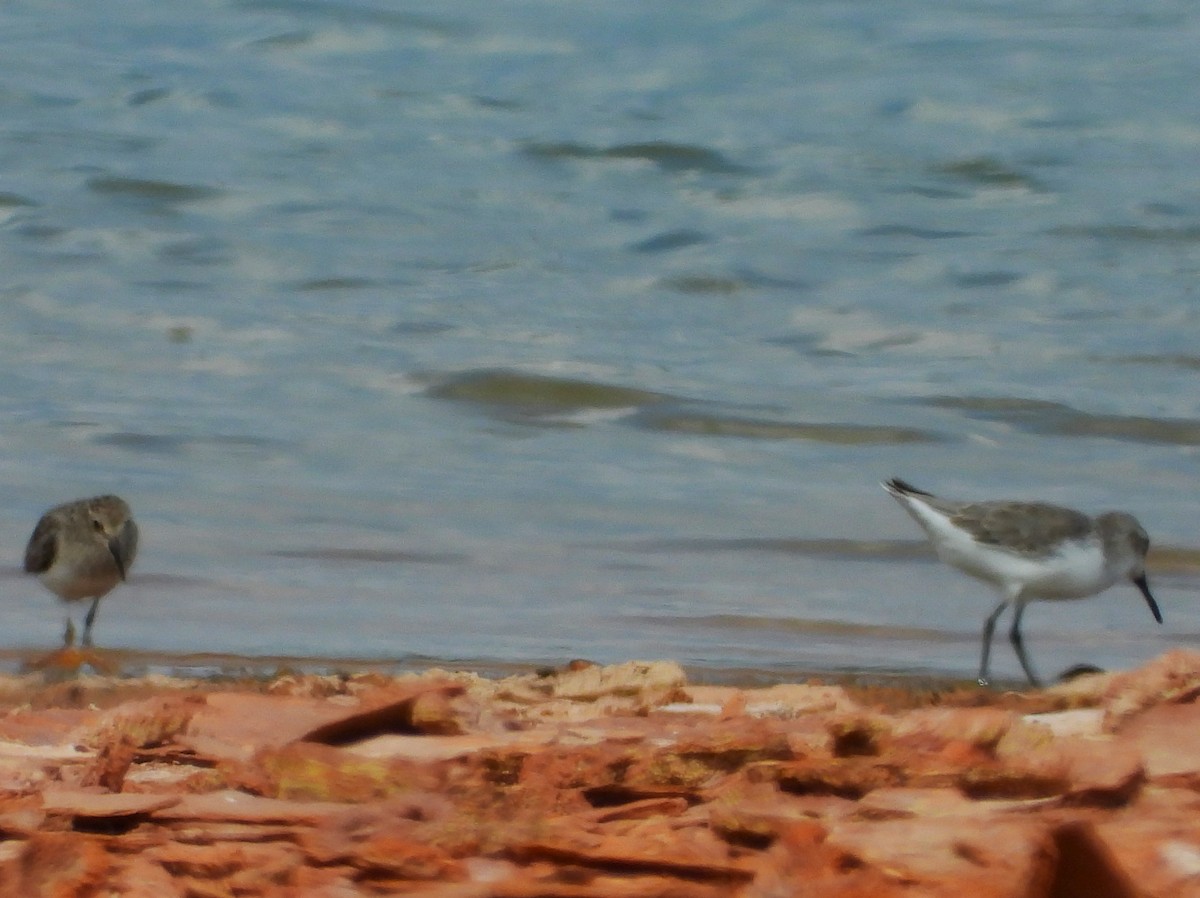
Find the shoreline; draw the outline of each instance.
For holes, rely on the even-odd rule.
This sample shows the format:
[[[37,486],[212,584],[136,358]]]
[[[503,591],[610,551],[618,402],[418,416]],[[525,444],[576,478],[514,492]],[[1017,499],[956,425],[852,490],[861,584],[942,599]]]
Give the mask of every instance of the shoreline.
[[[371,673],[394,677],[407,676],[434,669],[458,673],[471,673],[491,679],[560,670],[574,663],[604,665],[588,659],[551,659],[513,660],[411,656],[395,658],[306,656],[302,655],[248,655],[214,652],[157,652],[134,649],[101,647],[96,654],[107,661],[108,672],[128,677],[167,676],[218,682],[265,680],[288,674],[323,676]],[[945,690],[975,686],[974,676],[965,670],[960,674],[928,670],[901,670],[878,668],[832,669],[803,665],[722,666],[679,662],[690,683],[753,689],[780,684],[818,681],[852,688],[859,686],[922,690]],[[24,645],[0,649],[0,679],[30,674],[58,652]],[[1028,687],[1023,677],[996,678],[992,686],[1012,691]],[[1068,670],[1058,675],[1060,684],[1073,674]],[[88,668],[86,673],[105,673]]]

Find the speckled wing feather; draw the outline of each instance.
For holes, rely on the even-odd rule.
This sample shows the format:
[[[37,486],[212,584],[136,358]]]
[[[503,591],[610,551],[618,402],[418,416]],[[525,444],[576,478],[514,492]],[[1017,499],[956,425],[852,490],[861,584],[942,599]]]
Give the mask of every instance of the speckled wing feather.
[[[24,558],[24,571],[33,574],[41,574],[50,568],[54,561],[57,553],[57,534],[60,523],[47,513],[38,522],[27,545]]]
[[[1052,554],[1063,540],[1084,540],[1094,531],[1093,522],[1087,515],[1074,510],[1041,503],[1007,502],[982,502],[960,506],[951,517],[951,522],[967,532],[980,543],[999,547],[1021,554],[1040,557]]]

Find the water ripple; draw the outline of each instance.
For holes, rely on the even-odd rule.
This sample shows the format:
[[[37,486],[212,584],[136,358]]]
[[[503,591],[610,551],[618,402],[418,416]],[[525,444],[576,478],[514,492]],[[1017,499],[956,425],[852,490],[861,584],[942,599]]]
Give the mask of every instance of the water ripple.
[[[547,143],[532,142],[525,145],[522,151],[532,158],[551,161],[568,160],[636,160],[650,162],[669,173],[694,172],[713,174],[748,174],[752,169],[732,162],[716,151],[700,146],[662,141],[650,141],[639,143],[618,144],[610,147],[597,147],[573,142]]]
[[[860,623],[828,619],[813,619],[727,614],[688,616],[646,615],[627,616],[622,619],[632,623],[667,626],[672,628],[691,627],[705,629],[785,632],[789,634],[851,639],[862,638],[942,643],[963,641],[969,635],[934,628]],[[972,634],[968,637],[973,641],[976,637]]]
[[[886,445],[937,442],[945,438],[930,431],[898,426],[845,423],[821,423],[778,421],[721,415],[698,410],[643,410],[633,418],[634,423],[647,430],[708,436],[777,440],[805,440],[843,445]]]
[[[1200,420],[1084,413],[1063,403],[1016,397],[963,397],[941,396],[922,401],[936,407],[961,410],[972,418],[1003,422],[1032,434],[1077,437],[1095,437],[1145,443],[1195,446],[1200,444]]]
[[[168,206],[212,199],[221,195],[222,191],[208,186],[184,184],[163,180],[106,175],[90,178],[87,182],[88,188],[94,192],[164,206]]]
[[[395,563],[408,564],[462,564],[469,560],[468,556],[460,553],[426,553],[396,550],[357,549],[313,547],[300,549],[277,550],[267,553],[273,557],[303,560],[349,563],[362,562],[391,564]]]

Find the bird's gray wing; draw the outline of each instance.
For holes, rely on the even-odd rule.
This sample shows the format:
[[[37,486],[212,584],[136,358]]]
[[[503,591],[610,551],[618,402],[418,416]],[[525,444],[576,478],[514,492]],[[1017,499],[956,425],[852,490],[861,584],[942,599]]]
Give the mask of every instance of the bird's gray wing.
[[[1074,510],[1042,503],[1008,502],[982,502],[962,506],[952,518],[952,522],[968,532],[979,542],[1027,555],[1044,555],[1053,553],[1062,541],[1086,539],[1093,532],[1093,522],[1087,515]]]
[[[49,515],[45,515],[38,522],[26,547],[24,559],[24,570],[28,573],[40,574],[50,568],[54,561],[57,553],[57,536],[59,528],[59,522]]]

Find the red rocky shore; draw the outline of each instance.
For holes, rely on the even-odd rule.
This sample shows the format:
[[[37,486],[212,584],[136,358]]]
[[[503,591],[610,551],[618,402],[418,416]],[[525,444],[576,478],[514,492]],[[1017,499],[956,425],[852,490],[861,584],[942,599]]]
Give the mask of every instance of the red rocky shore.
[[[493,680],[437,670],[417,676],[284,676],[264,685],[96,677],[49,685],[31,676],[0,681],[0,896],[64,898],[308,898],[415,895],[431,898],[820,898],[944,896],[948,898],[1110,898],[1200,895],[1200,653],[1175,650],[1132,672],[1089,676],[1060,687],[1024,694],[962,688],[938,692],[809,684],[753,689],[691,685],[674,662],[639,662]]]

